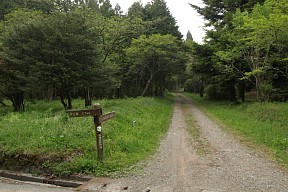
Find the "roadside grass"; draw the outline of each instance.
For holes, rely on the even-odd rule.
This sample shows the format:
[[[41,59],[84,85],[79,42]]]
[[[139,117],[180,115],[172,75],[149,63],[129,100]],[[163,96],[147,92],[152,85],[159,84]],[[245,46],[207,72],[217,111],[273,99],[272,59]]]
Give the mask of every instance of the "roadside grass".
[[[198,95],[194,94],[185,93],[185,95],[193,99],[194,102],[213,118],[217,121],[221,123],[224,127],[240,137],[242,141],[248,144],[251,144],[269,153],[281,164],[288,169],[288,103],[273,102],[275,103],[267,102],[268,103],[248,102],[241,104],[232,104],[228,102],[214,101],[201,98]]]
[[[99,162],[97,159],[95,135],[95,130],[92,117],[69,118],[63,109],[59,101],[44,101],[26,102],[26,112],[12,112],[12,107],[4,107],[0,106],[0,168],[5,169],[24,170],[38,174],[42,172],[49,173],[64,174],[81,173],[99,176],[110,176],[114,174],[123,174],[127,171],[129,171],[139,162],[147,159],[153,155],[160,143],[160,141],[168,129],[172,115],[172,107],[173,99],[171,95],[166,99],[148,98],[143,97],[134,99],[110,100],[96,101],[102,105],[104,115],[106,112],[116,111],[116,116],[103,124],[104,162]],[[84,101],[80,100],[74,100],[75,109],[82,109]]]

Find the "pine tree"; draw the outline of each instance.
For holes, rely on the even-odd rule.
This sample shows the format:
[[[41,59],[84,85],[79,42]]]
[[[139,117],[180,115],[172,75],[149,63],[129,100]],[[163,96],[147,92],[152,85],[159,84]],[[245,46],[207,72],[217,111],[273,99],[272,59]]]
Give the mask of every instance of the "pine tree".
[[[194,41],[190,30],[189,29],[186,35],[186,41],[192,41],[193,42]]]
[[[135,4],[134,2],[128,10],[128,17],[131,18],[139,18],[144,19],[145,15],[144,10],[144,8],[141,2],[135,2]]]
[[[169,34],[175,36],[179,41],[183,37],[179,30],[179,27],[178,27],[175,19],[168,8],[166,2],[163,0],[153,0],[152,2],[147,4],[143,7],[143,5],[139,2],[134,3],[129,9],[128,14],[129,17],[133,18],[138,17],[144,21],[149,24],[148,25],[149,31],[148,29],[146,35],[158,34],[165,35]]]
[[[154,22],[154,23],[151,30],[149,30],[149,33],[153,34],[157,34],[158,33],[163,35],[170,34],[176,37],[180,40],[183,37],[179,30],[179,26],[178,28],[175,18],[172,15],[165,1],[166,0],[154,0],[150,3],[148,3],[145,7],[145,13],[146,17],[143,19],[146,21],[150,21]]]

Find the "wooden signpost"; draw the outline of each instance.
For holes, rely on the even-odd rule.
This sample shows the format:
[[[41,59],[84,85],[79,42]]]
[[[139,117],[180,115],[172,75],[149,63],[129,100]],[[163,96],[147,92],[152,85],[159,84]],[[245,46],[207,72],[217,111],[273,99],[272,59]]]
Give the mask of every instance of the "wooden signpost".
[[[94,109],[84,110],[71,110],[67,111],[69,117],[81,117],[92,116],[94,117],[94,121],[96,136],[97,152],[98,156],[98,160],[103,161],[104,157],[103,156],[103,147],[102,128],[102,123],[114,117],[116,113],[115,112],[111,112],[103,115],[102,113],[102,109],[100,104],[95,104],[94,107]]]

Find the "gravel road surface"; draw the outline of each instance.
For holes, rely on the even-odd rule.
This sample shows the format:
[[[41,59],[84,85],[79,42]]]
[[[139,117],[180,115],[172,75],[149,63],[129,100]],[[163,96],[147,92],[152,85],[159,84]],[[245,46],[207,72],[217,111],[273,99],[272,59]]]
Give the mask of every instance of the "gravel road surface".
[[[147,163],[142,174],[127,177],[119,179],[100,178],[96,178],[81,186],[77,191],[117,192],[127,191],[132,192],[240,192],[244,191],[251,192],[288,192],[288,173],[280,169],[277,165],[261,156],[257,151],[245,146],[228,134],[225,133],[220,127],[193,104],[191,100],[177,93],[176,98],[172,122],[169,130],[166,136],[163,140],[157,154],[152,160]],[[200,128],[201,139],[205,144],[206,155],[199,155],[196,151],[193,139],[190,137],[185,120],[187,113],[192,114]],[[10,184],[1,184],[0,178],[0,192],[9,191],[4,187]],[[22,192],[30,191],[34,192],[38,189],[26,189],[24,185]],[[68,189],[54,189],[54,191],[59,191],[68,192]],[[15,192],[21,192],[16,189]]]

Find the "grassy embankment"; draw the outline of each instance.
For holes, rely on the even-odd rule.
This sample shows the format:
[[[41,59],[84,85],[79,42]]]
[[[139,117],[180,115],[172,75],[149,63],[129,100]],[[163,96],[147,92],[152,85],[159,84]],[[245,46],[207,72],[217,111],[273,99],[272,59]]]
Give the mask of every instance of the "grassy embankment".
[[[18,113],[12,112],[12,108],[0,106],[0,168],[5,169],[14,169],[19,170],[23,169],[39,173],[39,169],[43,171],[63,174],[78,173],[83,173],[95,175],[110,175],[114,173],[123,173],[133,168],[140,160],[145,160],[153,155],[159,145],[161,139],[168,128],[172,114],[172,96],[166,99],[144,98],[116,100],[106,100],[98,101],[102,106],[105,113],[112,111],[116,111],[116,117],[103,124],[104,158],[103,163],[97,161],[96,149],[95,132],[93,121],[93,117],[69,118],[63,109],[59,101],[37,101],[36,103],[28,102],[26,104],[27,111],[23,113]],[[82,100],[75,100],[74,103],[75,108],[81,109],[84,103]],[[133,121],[137,122],[133,126]]]
[[[195,103],[199,106],[214,119],[222,124],[224,128],[238,136],[241,141],[251,145],[267,152],[281,164],[288,168],[288,103],[279,103],[277,102],[273,103],[269,102],[265,103],[249,102],[237,105],[226,102],[218,102],[206,100],[201,98],[197,95],[185,93],[185,95],[191,97]]]

